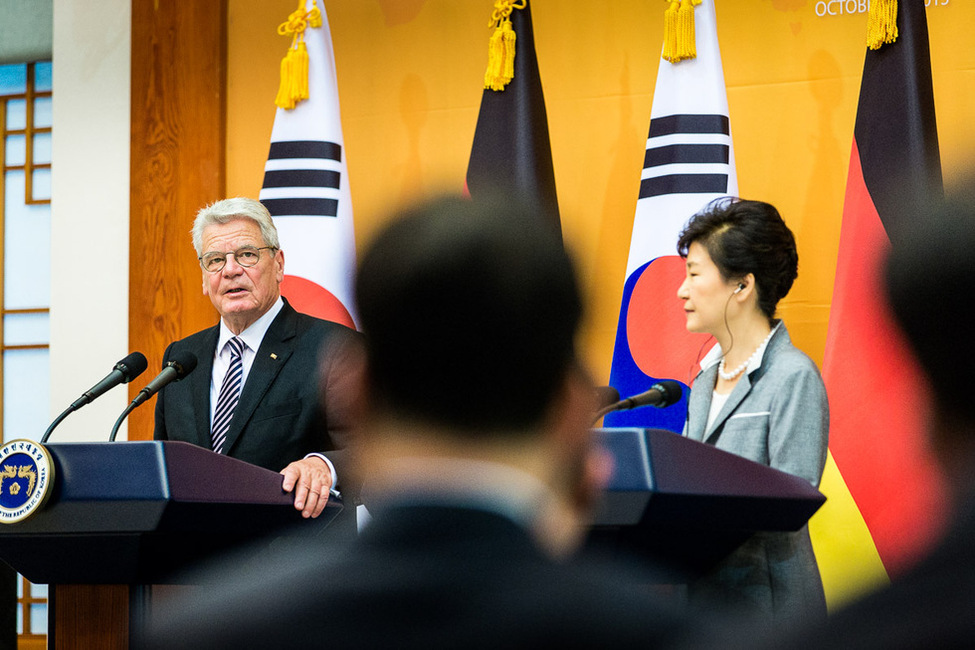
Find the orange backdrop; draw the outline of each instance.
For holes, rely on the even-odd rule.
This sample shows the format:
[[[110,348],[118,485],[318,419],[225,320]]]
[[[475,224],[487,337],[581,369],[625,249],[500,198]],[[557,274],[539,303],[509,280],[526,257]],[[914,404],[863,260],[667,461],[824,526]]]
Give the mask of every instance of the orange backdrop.
[[[716,0],[718,36],[722,53],[741,195],[774,203],[798,237],[800,278],[780,310],[798,347],[822,363],[834,276],[846,176],[865,48],[866,0]],[[667,4],[659,0],[532,0],[537,55],[546,99],[564,236],[579,261],[591,307],[582,347],[599,382],[607,382],[613,347]],[[399,204],[432,192],[462,189],[482,89],[492,0],[328,0],[323,3],[331,25],[358,246],[362,245]],[[294,0],[229,0],[227,163],[227,195],[258,195],[275,108],[279,61],[290,41],[275,31],[297,4]],[[975,97],[975,51],[963,26],[975,25],[975,3],[958,0],[928,0],[928,18],[941,153],[946,183],[958,177],[975,140],[970,118]],[[810,523],[831,605],[837,604],[885,576],[842,480],[830,462],[822,486],[830,502]]]

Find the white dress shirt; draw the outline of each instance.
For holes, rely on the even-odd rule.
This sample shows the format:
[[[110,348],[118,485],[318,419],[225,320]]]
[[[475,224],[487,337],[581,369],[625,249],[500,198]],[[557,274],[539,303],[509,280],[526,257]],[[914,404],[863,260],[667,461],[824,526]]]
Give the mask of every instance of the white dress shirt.
[[[270,309],[238,335],[230,331],[225,322],[221,319],[217,344],[214,359],[210,387],[210,415],[211,429],[221,386],[231,361],[231,352],[226,343],[235,336],[243,340],[242,363],[243,370],[241,384],[242,392],[257,352],[268,329],[283,307],[283,300],[280,296]],[[331,461],[322,453],[310,453],[305,458],[313,456],[320,458],[328,465],[335,486],[338,481],[337,473]]]

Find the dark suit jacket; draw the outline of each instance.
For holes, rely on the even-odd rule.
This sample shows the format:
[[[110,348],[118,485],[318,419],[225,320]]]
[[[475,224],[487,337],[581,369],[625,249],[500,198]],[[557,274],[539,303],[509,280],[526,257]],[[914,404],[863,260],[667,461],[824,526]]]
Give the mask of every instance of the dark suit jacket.
[[[298,313],[285,301],[284,307],[271,324],[257,352],[229,429],[224,449],[226,455],[275,471],[313,452],[322,452],[332,461],[342,482],[351,476],[347,455],[344,451],[349,425],[350,389],[345,366],[335,361],[343,356],[344,348],[359,335],[343,326]],[[164,353],[164,364],[179,350],[189,351],[198,357],[198,366],[187,378],[164,387],[157,395],[154,438],[158,440],[182,440],[210,449],[210,388],[214,355],[219,332],[218,325],[171,344]]]
[[[629,583],[640,580],[637,573],[621,574],[605,566],[587,568],[558,564],[542,554],[524,529],[507,518],[480,510],[449,506],[402,506],[377,511],[355,544],[333,555],[312,541],[303,550],[247,569],[235,563],[215,586],[204,587],[190,599],[157,608],[152,647],[207,648],[289,648],[293,647],[362,648],[486,648],[553,647],[659,648],[672,645],[689,630],[683,614]]]

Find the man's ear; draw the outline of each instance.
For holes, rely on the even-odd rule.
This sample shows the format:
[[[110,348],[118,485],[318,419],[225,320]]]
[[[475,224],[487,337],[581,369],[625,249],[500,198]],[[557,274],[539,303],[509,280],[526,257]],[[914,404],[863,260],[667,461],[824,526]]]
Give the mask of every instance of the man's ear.
[[[546,429],[555,444],[561,446],[566,445],[573,449],[588,440],[593,419],[598,407],[598,399],[595,387],[587,370],[577,363],[572,363],[565,373],[546,415]]]
[[[274,261],[278,266],[277,275],[277,280],[279,284],[283,281],[284,275],[284,254],[282,250],[279,249],[275,252]]]
[[[599,400],[595,386],[586,370],[581,365],[575,364],[566,373],[558,394],[548,413],[546,433],[552,456],[558,464],[554,469],[554,488],[575,515],[577,523],[585,521],[596,505],[613,471],[612,458],[602,446],[591,428],[599,407]]]

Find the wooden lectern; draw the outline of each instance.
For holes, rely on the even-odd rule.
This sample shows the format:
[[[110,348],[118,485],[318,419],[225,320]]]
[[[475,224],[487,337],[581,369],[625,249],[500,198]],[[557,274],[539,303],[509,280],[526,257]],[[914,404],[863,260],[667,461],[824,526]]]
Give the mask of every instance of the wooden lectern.
[[[24,521],[0,527],[0,558],[33,582],[51,585],[49,648],[127,648],[136,643],[151,606],[149,585],[184,583],[187,571],[197,563],[241,545],[292,533],[313,534],[324,529],[343,508],[339,499],[332,498],[318,519],[303,519],[293,505],[293,495],[281,490],[282,475],[184,442],[67,443],[46,445],[55,467],[53,491],[46,505]]]
[[[757,531],[799,531],[825,501],[825,496],[803,479],[665,430],[634,428],[603,428],[595,432],[614,459],[614,471],[600,508],[596,513],[590,535],[590,548],[620,550],[648,557],[669,572],[661,576],[673,583],[684,582],[706,571]]]

